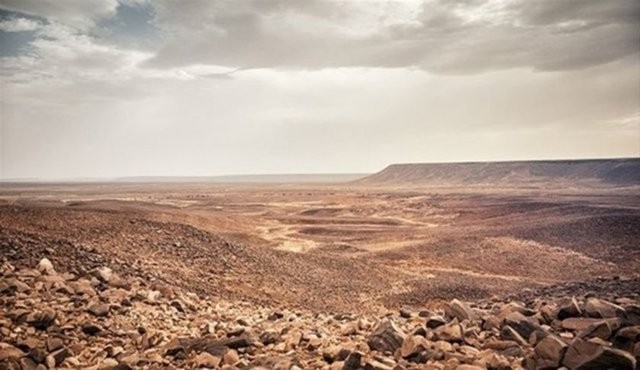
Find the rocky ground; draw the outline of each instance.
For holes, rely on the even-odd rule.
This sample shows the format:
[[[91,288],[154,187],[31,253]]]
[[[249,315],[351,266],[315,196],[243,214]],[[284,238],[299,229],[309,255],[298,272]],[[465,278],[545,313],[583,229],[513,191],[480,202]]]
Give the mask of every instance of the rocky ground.
[[[419,192],[370,192],[345,189],[228,188],[197,185],[167,187],[100,185],[18,188],[0,191],[0,369],[65,368],[116,369],[139,368],[388,369],[638,369],[640,329],[639,277],[640,197],[614,193],[561,194],[556,197],[506,194],[427,194]]]
[[[546,293],[525,290],[521,300],[512,297],[473,302],[452,301],[435,310],[402,309],[381,315],[336,315],[276,309],[245,302],[231,302],[198,295],[164,283],[150,281],[141,275],[124,276],[116,273],[108,266],[99,266],[81,273],[72,273],[58,269],[44,256],[35,266],[15,266],[4,256],[0,270],[0,369],[90,368],[95,369],[168,368],[363,369],[545,369],[562,367],[570,369],[637,369],[640,352],[640,310],[637,279],[618,278],[598,281],[598,293],[584,293],[579,286],[546,288]]]

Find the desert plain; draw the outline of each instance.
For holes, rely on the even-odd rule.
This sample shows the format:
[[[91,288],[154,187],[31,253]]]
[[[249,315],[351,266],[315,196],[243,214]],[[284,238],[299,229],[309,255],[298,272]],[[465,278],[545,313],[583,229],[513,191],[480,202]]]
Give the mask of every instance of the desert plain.
[[[198,181],[132,181],[77,183],[7,183],[0,185],[0,244],[3,267],[2,359],[7,368],[54,367],[133,368],[190,367],[263,368],[447,368],[596,368],[612,363],[614,368],[635,368],[638,354],[638,293],[640,289],[640,199],[638,187],[561,181],[515,186],[503,183],[472,185],[421,185],[349,180],[334,182],[233,183]],[[624,345],[616,335],[623,328],[635,328]],[[565,360],[576,341],[592,350],[574,349],[573,359]],[[608,325],[607,334],[593,333],[595,325]],[[51,338],[60,338],[59,346],[47,349]],[[546,336],[548,349],[536,347]]]

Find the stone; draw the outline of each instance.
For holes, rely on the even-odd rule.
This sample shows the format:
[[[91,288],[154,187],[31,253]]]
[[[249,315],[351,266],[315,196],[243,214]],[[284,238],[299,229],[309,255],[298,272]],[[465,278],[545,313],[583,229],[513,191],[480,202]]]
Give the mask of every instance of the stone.
[[[612,341],[614,346],[617,348],[625,350],[628,352],[633,353],[633,349],[635,344],[640,342],[640,326],[630,326],[619,329],[616,333]]]
[[[55,337],[50,337],[52,338],[48,338],[46,343],[47,345],[47,349],[49,352],[53,352],[58,350],[63,347],[64,347],[64,342],[62,339]]]
[[[224,354],[223,359],[223,363],[227,365],[233,365],[237,364],[240,360],[238,353],[236,350],[231,349]]]
[[[218,367],[222,360],[218,357],[206,352],[203,352],[199,354],[194,358],[194,362],[197,367],[216,368]]]
[[[355,351],[349,354],[345,360],[343,366],[342,365],[342,370],[357,370],[361,369],[361,366],[363,355],[362,353]]]
[[[42,258],[37,265],[36,269],[41,273],[45,275],[56,275],[56,272],[53,265],[49,259],[47,258]]]
[[[529,318],[518,312],[511,312],[505,317],[504,321],[504,325],[507,325],[511,327],[521,335],[524,339],[528,339],[531,334],[536,330],[540,328],[539,324],[533,322],[533,319]]]
[[[437,315],[433,315],[428,318],[426,322],[426,327],[430,329],[434,329],[438,327],[446,324],[446,320],[441,316]]]
[[[21,350],[8,343],[0,342],[0,364],[6,360],[16,360],[24,356],[26,354]]]
[[[47,358],[47,364],[53,363],[54,367],[59,365],[68,357],[72,356],[72,355],[71,351],[67,348],[65,347],[51,353]],[[50,359],[54,359],[52,363]]]
[[[584,312],[587,316],[597,318],[613,318],[619,316],[623,316],[626,311],[622,307],[607,301],[595,298],[590,298],[586,300]]]
[[[601,321],[595,322],[583,329],[578,333],[578,337],[583,338],[590,338],[597,337],[604,340],[608,340],[612,336],[613,330],[612,325],[608,322],[603,320]]]
[[[478,316],[469,306],[469,305],[463,302],[456,299],[453,299],[450,303],[445,306],[445,316],[452,318],[456,318],[460,321],[469,320],[477,320]]]
[[[442,340],[450,342],[463,342],[462,328],[457,322],[453,322],[448,324],[438,327],[433,331],[434,335],[438,340]]]
[[[503,326],[500,332],[500,337],[501,339],[514,342],[521,346],[526,346],[529,344],[527,340],[522,337],[517,331],[508,325],[504,325],[506,326]]]
[[[265,345],[268,345],[276,343],[280,341],[280,335],[277,331],[273,330],[267,330],[262,333],[261,333],[259,337],[261,342]]]
[[[88,312],[97,317],[105,317],[109,315],[110,310],[110,306],[107,304],[94,304],[88,308]]]
[[[581,318],[567,318],[561,322],[561,328],[567,330],[578,331],[583,330],[592,325],[602,321],[601,319],[589,318],[585,318],[579,317]]]
[[[409,335],[411,336],[406,336],[400,349],[400,356],[404,358],[409,358],[417,355],[421,352],[425,350],[430,347],[428,341],[424,337],[416,335]]]
[[[621,350],[610,348],[604,346],[579,339],[576,339],[567,350],[563,361],[563,365],[571,369],[575,369],[586,370],[591,369],[593,370],[602,369],[636,370],[636,359],[629,353]]]
[[[405,335],[393,322],[388,319],[383,319],[371,334],[367,337],[367,343],[371,349],[381,352],[394,352],[401,347],[405,337]]]
[[[91,323],[86,323],[82,325],[82,332],[88,335],[93,336],[94,336],[100,333],[103,329],[99,326],[95,324]]]
[[[560,321],[571,317],[578,317],[582,316],[582,311],[576,299],[572,297],[570,301],[558,309],[557,317]]]
[[[535,357],[535,369],[559,368],[561,365],[563,357],[568,347],[566,343],[559,338],[553,335],[548,335],[537,344],[534,349]]]
[[[55,320],[57,315],[53,310],[49,309],[44,309],[46,310],[32,312],[32,313],[27,315],[25,321],[36,329],[43,330],[47,329],[51,325],[52,325]]]

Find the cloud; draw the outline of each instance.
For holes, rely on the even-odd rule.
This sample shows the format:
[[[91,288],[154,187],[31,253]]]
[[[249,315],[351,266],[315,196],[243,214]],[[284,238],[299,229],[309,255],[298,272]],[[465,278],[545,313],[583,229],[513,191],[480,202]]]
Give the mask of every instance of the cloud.
[[[640,12],[637,0],[518,1],[433,1],[404,3],[309,1],[304,3],[251,1],[233,2],[190,1],[186,3],[165,0],[157,3],[156,25],[169,31],[169,40],[146,65],[165,68],[196,63],[223,65],[241,68],[258,68],[311,69],[360,66],[365,67],[417,67],[437,73],[475,73],[488,70],[523,67],[546,71],[580,69],[617,60],[638,52],[640,23],[632,20]]]
[[[30,19],[22,18],[11,18],[0,21],[0,31],[9,32],[17,32],[34,31],[41,26],[40,22],[35,21]]]
[[[86,29],[92,27],[98,20],[115,14],[118,4],[118,0],[84,0],[80,1],[74,0],[0,0],[0,9],[26,14],[57,22],[80,29]]]

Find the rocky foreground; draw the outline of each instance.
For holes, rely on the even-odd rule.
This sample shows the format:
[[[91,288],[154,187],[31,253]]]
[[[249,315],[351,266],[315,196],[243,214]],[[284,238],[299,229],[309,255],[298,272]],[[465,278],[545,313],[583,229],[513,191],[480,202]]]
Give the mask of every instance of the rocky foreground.
[[[271,309],[248,303],[233,303],[195,295],[164,284],[133,277],[119,276],[107,267],[97,268],[81,276],[57,270],[48,259],[43,258],[36,267],[18,269],[5,260],[0,269],[0,369],[88,368],[93,369],[174,368],[360,369],[546,369],[563,367],[570,369],[637,369],[640,352],[640,309],[637,292],[628,292],[622,296],[597,297],[588,294],[573,298],[536,298],[521,302],[496,299],[471,303],[454,300],[436,310],[390,312],[383,317],[323,314]]]

